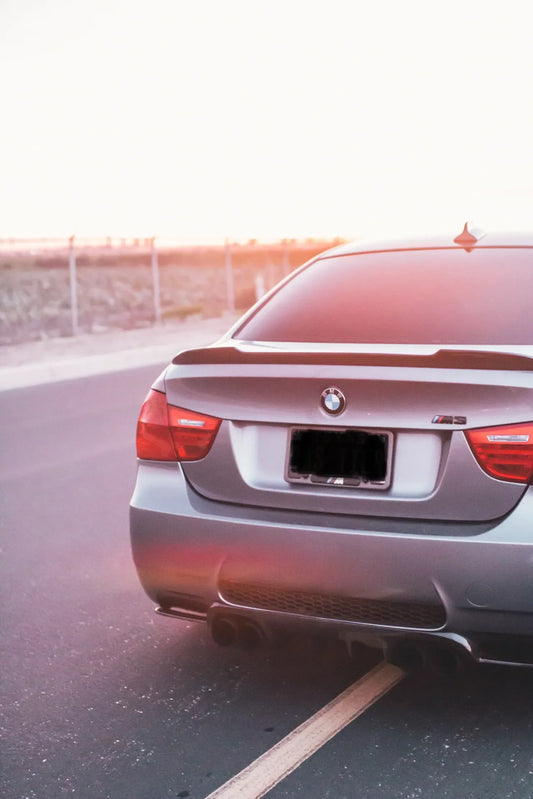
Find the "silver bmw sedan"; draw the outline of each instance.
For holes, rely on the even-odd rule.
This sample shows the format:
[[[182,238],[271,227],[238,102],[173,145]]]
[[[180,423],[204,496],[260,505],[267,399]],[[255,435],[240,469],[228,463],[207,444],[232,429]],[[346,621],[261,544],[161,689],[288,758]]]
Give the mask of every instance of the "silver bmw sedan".
[[[361,643],[382,648],[386,658],[403,666],[417,665],[438,649],[454,660],[533,665],[533,234],[483,235],[466,227],[456,238],[341,246],[317,256],[280,283],[213,346],[180,352],[152,386],[140,413],[137,431],[138,475],[131,503],[132,552],[141,583],[161,614],[207,622],[218,644],[269,642],[286,629],[326,631],[342,638],[350,648]]]

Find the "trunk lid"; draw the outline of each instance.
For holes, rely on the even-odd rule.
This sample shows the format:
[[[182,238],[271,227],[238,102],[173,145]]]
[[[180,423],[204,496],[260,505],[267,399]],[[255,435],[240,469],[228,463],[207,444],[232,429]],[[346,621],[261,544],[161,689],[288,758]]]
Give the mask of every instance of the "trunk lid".
[[[224,419],[211,451],[204,460],[182,464],[186,477],[197,492],[209,499],[266,508],[409,519],[484,521],[501,517],[510,511],[523,495],[525,485],[497,480],[486,474],[476,462],[462,430],[527,421],[533,419],[533,377],[530,347],[467,350],[420,346],[356,348],[327,345],[291,346],[224,343],[218,346],[180,353],[166,372],[165,380],[168,403]],[[365,443],[375,436],[386,438],[387,479],[356,485],[323,480],[292,479],[291,463],[304,473],[301,459],[291,457],[291,438],[311,431],[315,453],[326,442],[342,442],[347,451],[353,441],[353,431],[362,431]],[[327,388],[340,391],[347,401],[344,410],[336,415],[326,412],[320,398]]]

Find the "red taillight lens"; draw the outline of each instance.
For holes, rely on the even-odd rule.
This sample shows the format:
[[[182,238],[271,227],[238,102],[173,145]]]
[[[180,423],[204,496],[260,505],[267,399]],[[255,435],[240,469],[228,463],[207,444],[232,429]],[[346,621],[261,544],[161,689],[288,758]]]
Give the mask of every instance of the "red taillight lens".
[[[198,460],[206,456],[216,436],[221,420],[207,415],[197,413],[167,404],[166,395],[153,389],[149,391],[140,413],[137,428],[137,454],[139,458],[151,460],[174,461]]]
[[[533,423],[517,424],[465,431],[466,438],[480,466],[491,476],[503,480],[524,483],[529,483],[533,477]]]
[[[178,460],[197,460],[206,456],[213,443],[221,423],[220,419],[186,410],[175,406],[168,405],[169,414],[170,430],[176,451]]]
[[[146,459],[171,461],[178,460],[170,432],[168,417],[168,407],[165,394],[151,389],[148,394],[140,412],[137,427],[137,454],[139,458]]]

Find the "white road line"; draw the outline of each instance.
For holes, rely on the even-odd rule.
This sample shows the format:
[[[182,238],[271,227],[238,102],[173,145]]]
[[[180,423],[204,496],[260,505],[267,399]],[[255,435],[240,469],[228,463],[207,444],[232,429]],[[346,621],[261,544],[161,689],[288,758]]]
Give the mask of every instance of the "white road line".
[[[290,733],[273,747],[254,761],[242,771],[209,795],[206,799],[259,799],[338,733],[404,678],[405,673],[400,669],[383,661]]]

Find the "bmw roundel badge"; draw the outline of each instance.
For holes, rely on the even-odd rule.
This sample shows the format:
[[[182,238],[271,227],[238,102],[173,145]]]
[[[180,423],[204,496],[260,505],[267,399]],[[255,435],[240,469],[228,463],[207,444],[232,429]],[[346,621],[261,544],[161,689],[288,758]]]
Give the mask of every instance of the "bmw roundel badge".
[[[322,408],[328,413],[332,415],[337,415],[343,412],[346,406],[346,399],[343,393],[337,387],[328,387],[322,392],[320,400]]]

